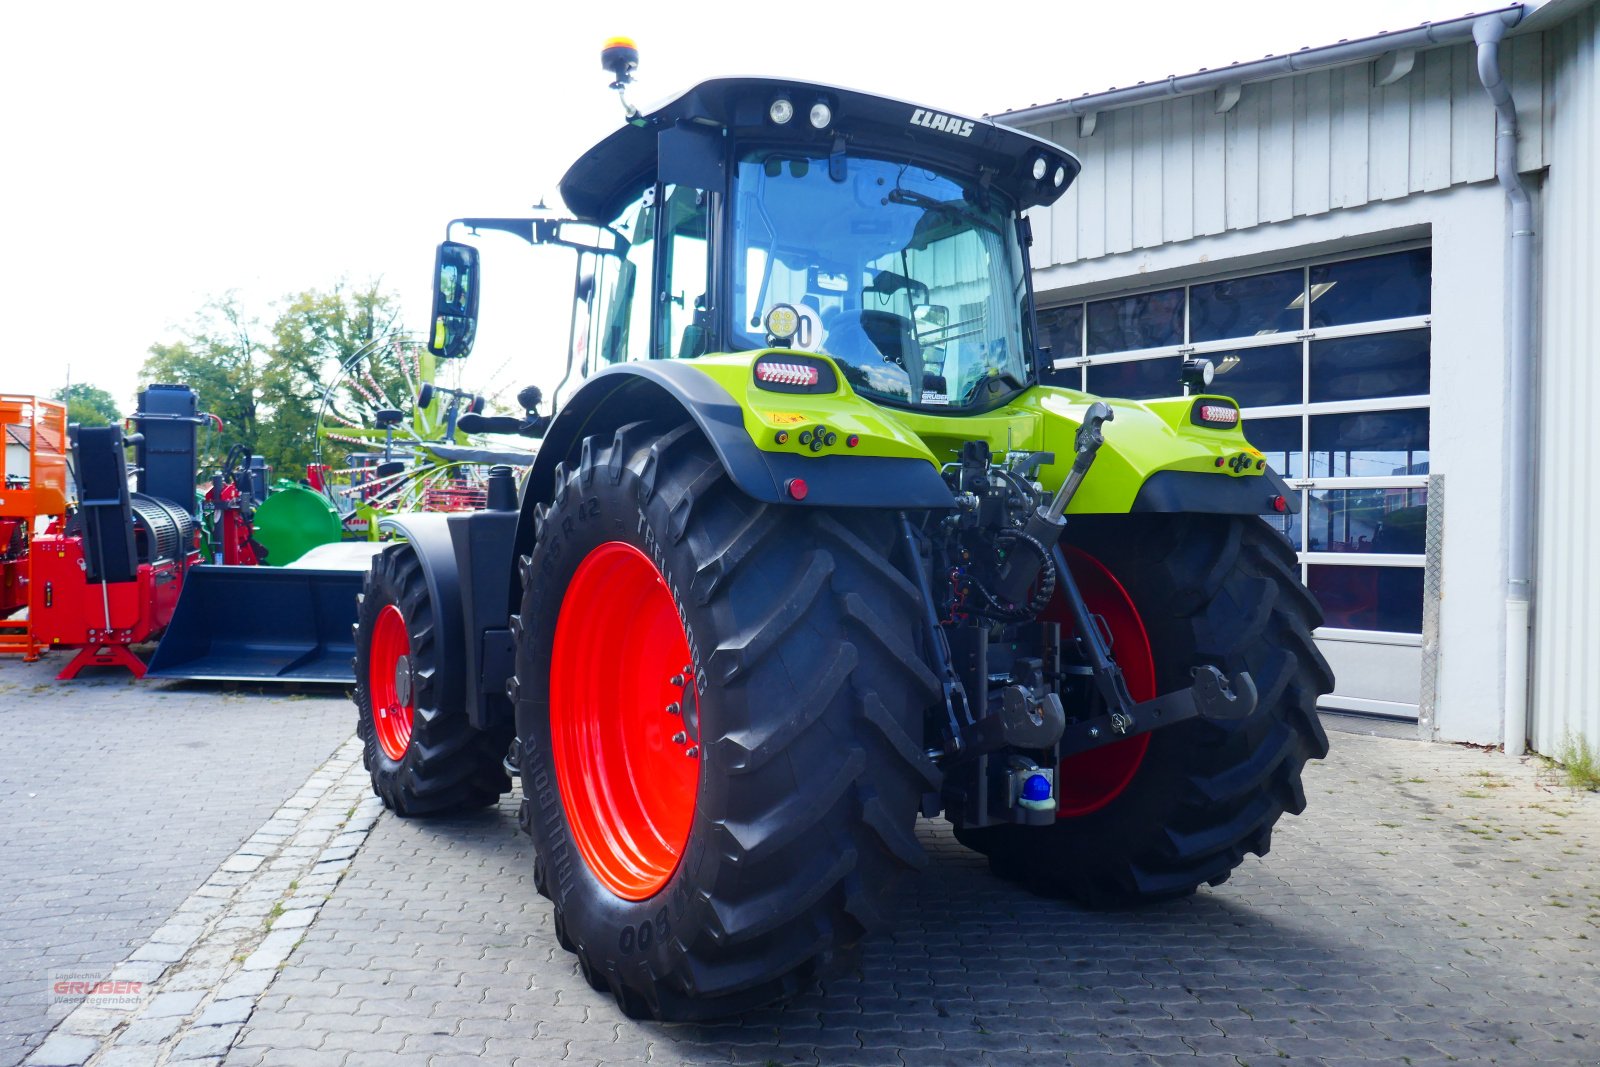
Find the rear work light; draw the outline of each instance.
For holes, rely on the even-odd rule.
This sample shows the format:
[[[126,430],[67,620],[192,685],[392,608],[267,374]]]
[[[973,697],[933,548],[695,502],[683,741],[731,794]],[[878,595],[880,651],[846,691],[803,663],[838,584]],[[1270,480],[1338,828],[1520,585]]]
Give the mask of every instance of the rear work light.
[[[1196,402],[1192,410],[1192,420],[1195,424],[1216,427],[1231,427],[1239,424],[1241,417],[1238,407],[1226,401],[1210,400],[1201,400]]]
[[[785,352],[781,354],[774,353],[757,358],[753,366],[754,383],[764,390],[787,393],[833,394],[838,389],[837,375],[832,365],[825,360]]]

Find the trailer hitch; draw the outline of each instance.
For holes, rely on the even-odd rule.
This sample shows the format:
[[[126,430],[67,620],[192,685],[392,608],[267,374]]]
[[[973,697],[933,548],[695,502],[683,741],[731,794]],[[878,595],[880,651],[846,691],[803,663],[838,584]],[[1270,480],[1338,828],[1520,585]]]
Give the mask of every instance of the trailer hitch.
[[[1217,667],[1205,665],[1192,669],[1192,686],[1139,703],[1116,707],[1104,714],[1067,725],[1061,734],[1059,749],[1062,758],[1194,718],[1202,718],[1215,721],[1233,721],[1248,717],[1258,705],[1258,692],[1249,671],[1241,671],[1230,680]]]

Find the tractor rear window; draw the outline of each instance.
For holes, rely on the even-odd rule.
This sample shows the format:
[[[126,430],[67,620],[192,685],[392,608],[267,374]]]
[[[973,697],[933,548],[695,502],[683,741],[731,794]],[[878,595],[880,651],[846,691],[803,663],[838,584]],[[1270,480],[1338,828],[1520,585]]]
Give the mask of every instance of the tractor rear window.
[[[830,161],[788,151],[751,153],[738,164],[734,304],[736,342],[748,349],[766,344],[764,317],[776,304],[792,305],[808,322],[791,344],[833,356],[856,392],[893,403],[932,408],[987,406],[1028,384],[1030,371],[1022,326],[1026,289],[1012,215],[994,196],[979,204],[954,180],[910,163],[848,157],[842,181],[830,174]]]

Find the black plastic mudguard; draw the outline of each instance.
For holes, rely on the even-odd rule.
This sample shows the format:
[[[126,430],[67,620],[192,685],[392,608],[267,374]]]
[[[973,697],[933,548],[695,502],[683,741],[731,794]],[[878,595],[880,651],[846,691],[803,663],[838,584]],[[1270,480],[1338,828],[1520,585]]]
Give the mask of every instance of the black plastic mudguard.
[[[604,434],[634,421],[670,419],[678,409],[698,426],[741,491],[762,502],[795,506],[858,507],[919,510],[953,507],[950,491],[932,464],[916,459],[839,455],[812,458],[764,451],[756,446],[746,431],[741,407],[723,387],[688,362],[663,360],[613,365],[589,378],[550,425],[529,476],[522,502],[523,518],[516,537],[516,552],[527,553],[534,540],[532,509],[552,497],[556,465],[576,463],[585,437]],[[791,479],[803,477],[809,489],[803,502],[792,499],[786,488]]]
[[[1236,478],[1204,472],[1160,471],[1146,479],[1135,498],[1131,511],[1135,513],[1173,513],[1234,514],[1257,515],[1274,513],[1274,499],[1283,496],[1288,512],[1299,512],[1298,493],[1292,491],[1277,473],[1268,467],[1262,474]]]
[[[511,672],[508,596],[517,590],[512,549],[518,517],[515,511],[488,510],[454,514],[404,514],[381,518],[379,528],[404,536],[419,556],[434,609],[439,649],[440,691],[448,707],[465,707],[471,725],[480,730],[511,717],[511,705],[505,688]]]

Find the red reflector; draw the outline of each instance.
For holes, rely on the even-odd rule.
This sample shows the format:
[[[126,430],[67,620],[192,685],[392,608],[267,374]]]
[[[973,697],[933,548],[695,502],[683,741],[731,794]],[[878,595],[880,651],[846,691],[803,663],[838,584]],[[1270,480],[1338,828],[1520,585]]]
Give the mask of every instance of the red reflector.
[[[1226,461],[1224,457],[1219,456],[1215,458],[1214,465],[1219,468],[1224,465]]]
[[[1240,413],[1237,408],[1228,405],[1212,404],[1201,404],[1198,410],[1199,416],[1203,421],[1222,424],[1236,424],[1240,418]]]
[[[786,484],[786,490],[792,499],[799,501],[806,498],[808,491],[808,486],[804,479],[798,478],[790,478]]]
[[[852,434],[847,439],[847,446],[853,448],[859,446],[859,436]]]
[[[819,382],[819,373],[816,367],[803,364],[778,362],[769,360],[757,363],[755,370],[756,377],[760,380],[774,383],[801,386],[813,386]]]
[[[1281,514],[1288,512],[1288,502],[1285,497],[1281,495],[1277,495],[1272,498],[1271,504],[1274,511]]]

